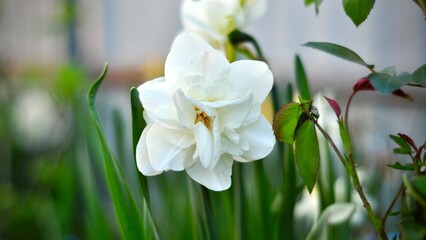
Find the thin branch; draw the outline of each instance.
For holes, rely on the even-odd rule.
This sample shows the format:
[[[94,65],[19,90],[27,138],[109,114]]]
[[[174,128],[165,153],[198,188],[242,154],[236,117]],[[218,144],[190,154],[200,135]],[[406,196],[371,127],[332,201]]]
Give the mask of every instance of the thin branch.
[[[390,213],[392,209],[396,203],[399,197],[405,189],[404,184],[401,183],[400,187],[397,193],[394,197],[391,203],[383,216],[382,221],[382,228],[385,228],[386,221],[388,216]]]

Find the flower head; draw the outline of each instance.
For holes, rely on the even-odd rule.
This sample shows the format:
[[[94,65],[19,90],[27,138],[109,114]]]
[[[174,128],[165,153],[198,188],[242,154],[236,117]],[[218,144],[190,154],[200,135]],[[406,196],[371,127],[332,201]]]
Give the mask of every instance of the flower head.
[[[191,178],[210,189],[218,191],[226,189],[230,187],[233,160],[246,162],[262,158],[270,153],[275,143],[275,139],[270,124],[261,113],[261,104],[265,99],[272,87],[273,75],[264,62],[247,60],[230,63],[221,51],[215,49],[197,35],[193,33],[183,33],[176,38],[165,63],[165,76],[145,83],[138,87],[141,102],[145,110],[144,115],[147,125],[142,134],[138,143],[136,156],[138,169],[145,175],[156,175],[169,170],[180,171],[185,169]]]
[[[183,0],[181,7],[181,20],[185,30],[195,32],[200,35],[216,48],[222,48],[224,43],[226,40],[229,33],[238,28],[244,27],[248,23],[258,18],[263,15],[266,9],[266,0]]]

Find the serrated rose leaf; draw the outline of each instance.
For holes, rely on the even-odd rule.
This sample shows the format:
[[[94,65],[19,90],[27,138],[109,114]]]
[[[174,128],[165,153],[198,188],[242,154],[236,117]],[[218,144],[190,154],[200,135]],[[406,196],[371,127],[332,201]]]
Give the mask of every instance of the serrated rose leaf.
[[[358,27],[361,23],[365,21],[374,5],[375,1],[376,0],[343,0],[343,5],[345,12],[350,18],[354,24]]]
[[[299,173],[309,192],[311,193],[316,182],[318,172],[320,155],[319,154],[319,146],[315,128],[314,123],[311,121],[307,120],[299,127],[295,142],[295,157]]]
[[[274,117],[273,122],[273,127],[276,138],[280,141],[291,145],[294,141],[294,134],[296,130],[300,117],[303,112],[300,103],[291,102],[282,106]]]
[[[384,73],[377,72],[369,75],[368,78],[370,79],[370,83],[371,83],[375,90],[384,95],[392,93],[402,87],[408,84],[412,80],[411,75],[405,72],[402,73],[396,76],[392,76]]]

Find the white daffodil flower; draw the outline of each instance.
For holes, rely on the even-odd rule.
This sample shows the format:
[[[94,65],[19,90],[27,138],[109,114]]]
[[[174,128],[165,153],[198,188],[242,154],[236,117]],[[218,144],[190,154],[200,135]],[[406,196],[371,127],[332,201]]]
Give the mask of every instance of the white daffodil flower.
[[[193,33],[182,33],[175,39],[165,64],[165,76],[145,83],[138,87],[140,99],[144,108],[144,117],[147,123],[138,143],[136,156],[138,169],[145,175],[156,175],[169,170],[178,171],[185,170],[191,178],[208,188],[217,191],[225,190],[230,187],[233,160],[241,162],[247,162],[263,158],[271,152],[276,141],[270,124],[261,113],[261,104],[265,99],[272,88],[273,76],[267,65],[259,61],[246,60],[229,63],[225,56],[222,52],[211,47],[205,40]]]
[[[185,30],[198,33],[214,47],[219,49],[223,48],[223,44],[226,42],[228,34],[234,30],[245,26],[250,22],[262,16],[266,10],[266,0],[183,0],[181,7],[181,20]]]

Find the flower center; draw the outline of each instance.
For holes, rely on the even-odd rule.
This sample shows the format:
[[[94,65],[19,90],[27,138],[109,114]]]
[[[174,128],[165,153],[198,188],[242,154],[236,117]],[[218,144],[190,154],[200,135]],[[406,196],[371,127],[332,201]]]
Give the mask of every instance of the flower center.
[[[194,124],[195,123],[201,122],[208,128],[210,128],[210,124],[211,120],[209,116],[203,111],[201,110],[197,107],[195,107],[196,116]]]

